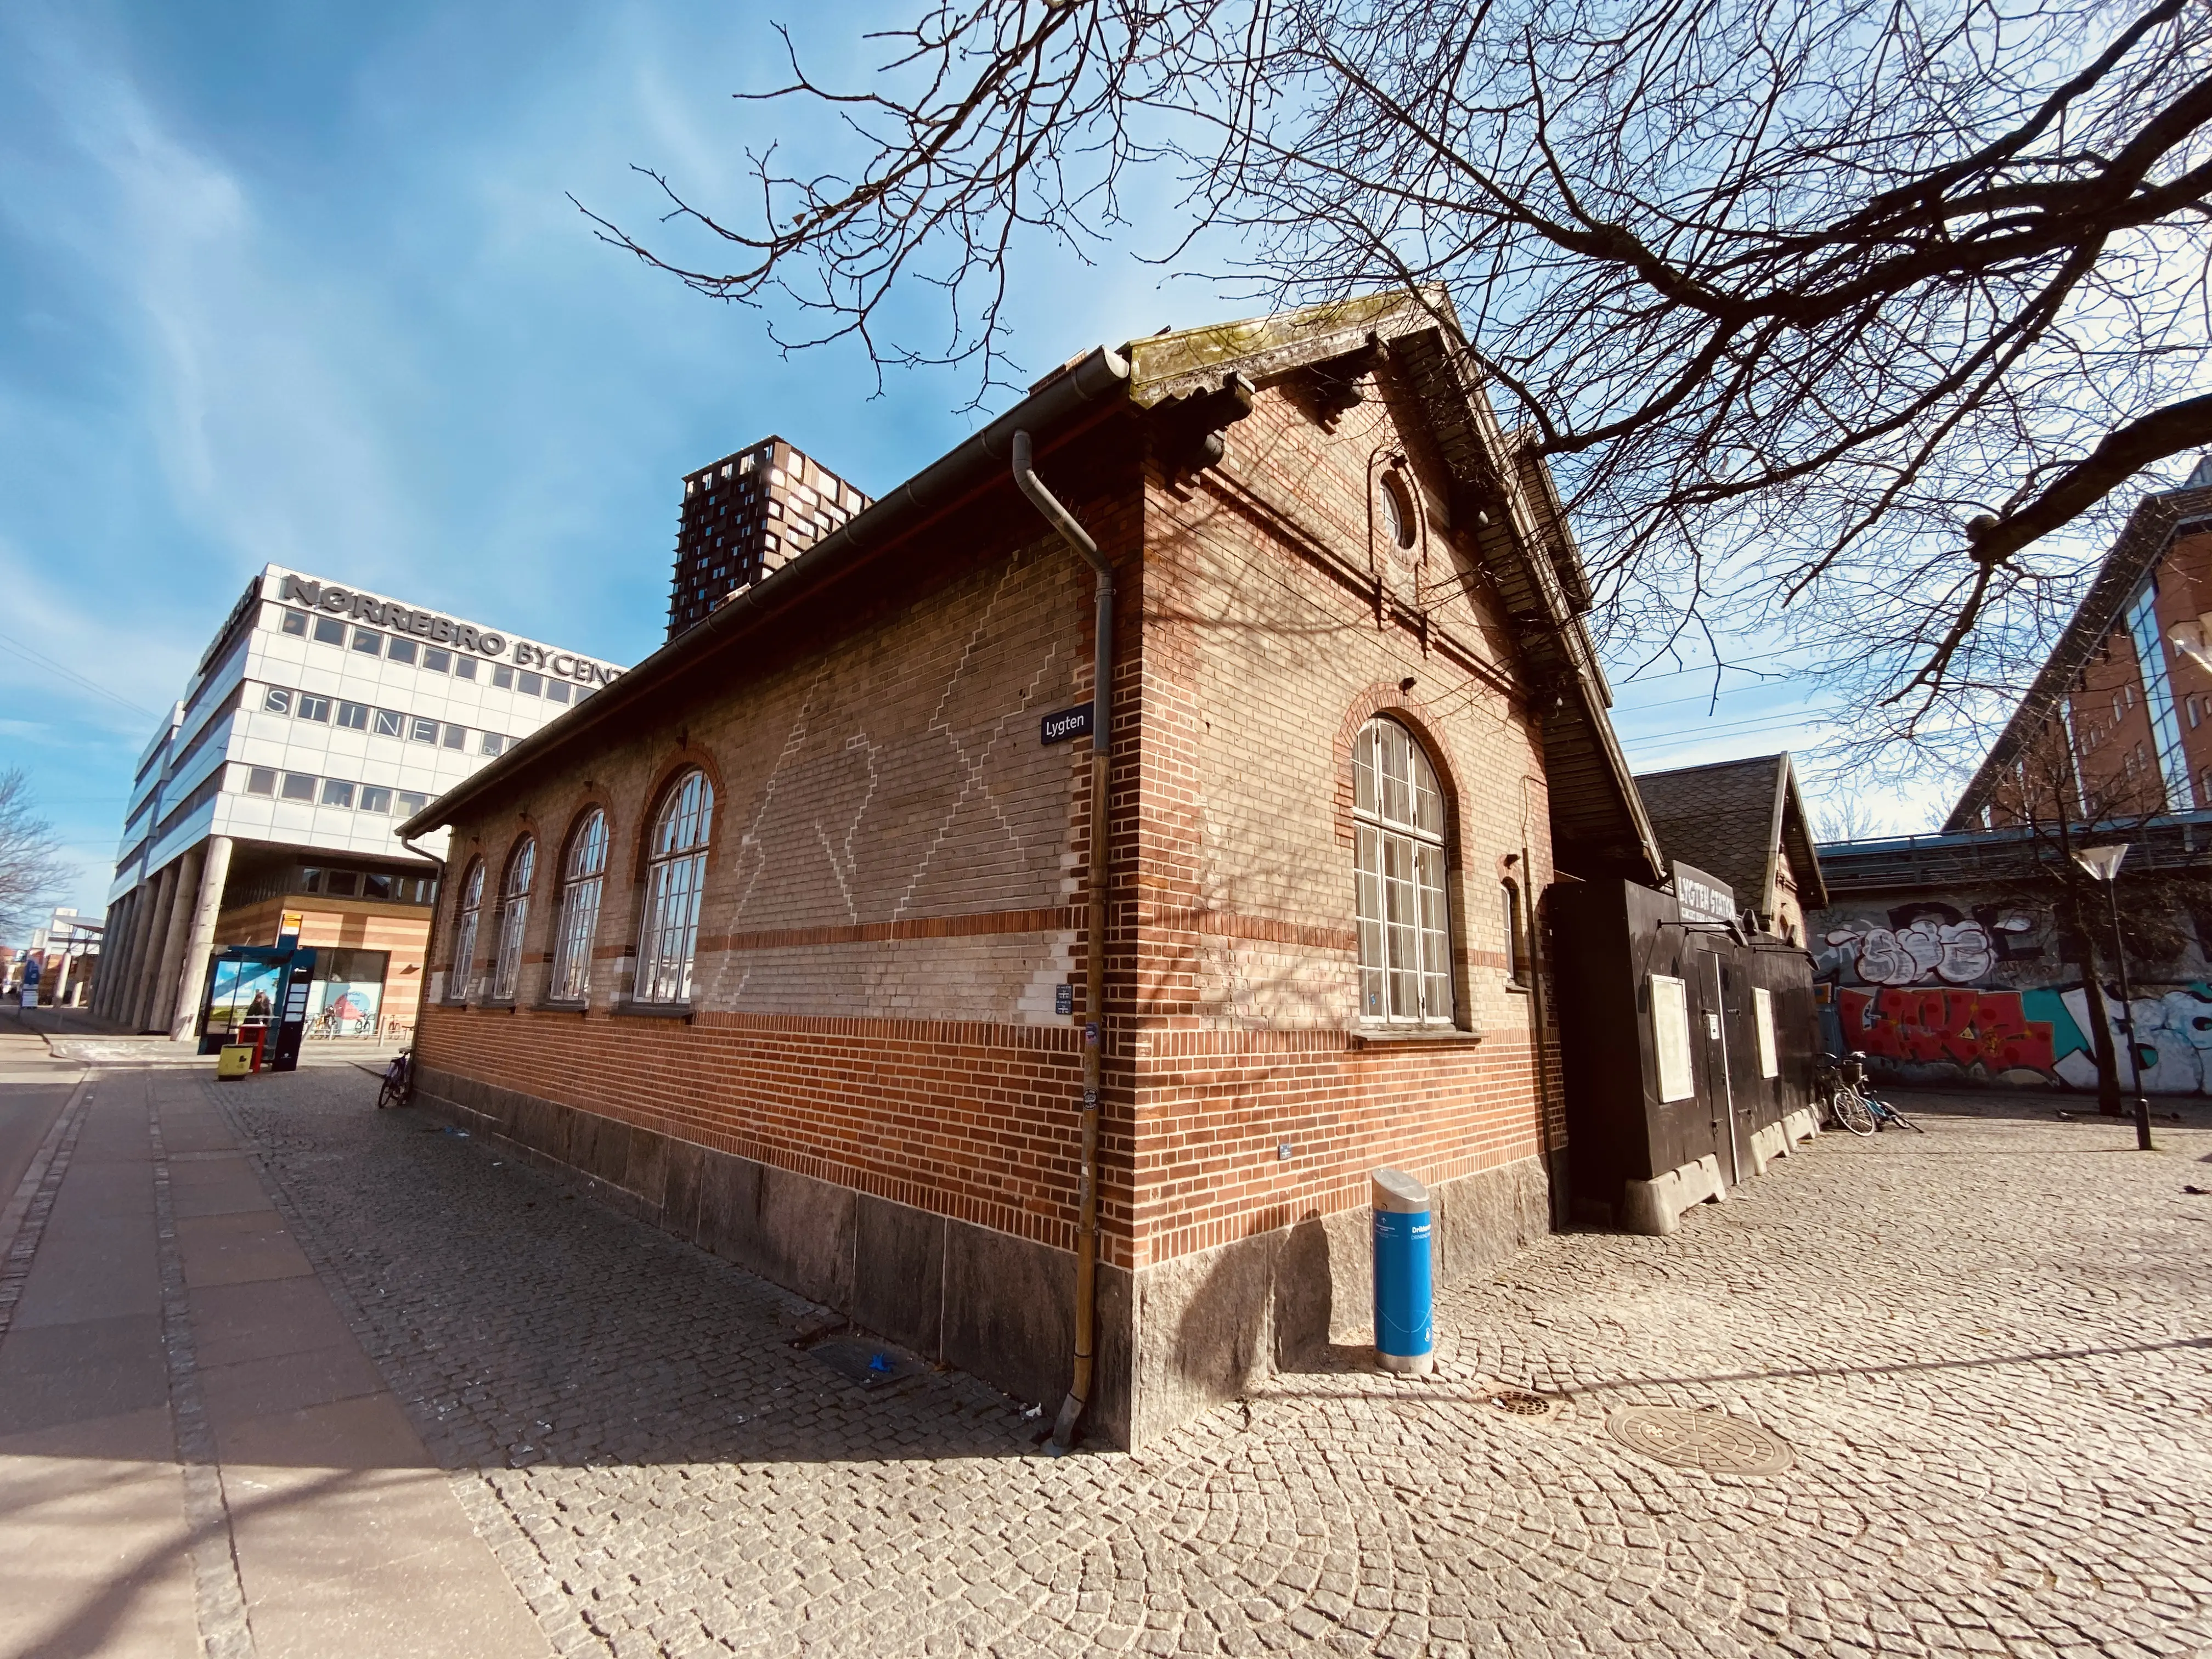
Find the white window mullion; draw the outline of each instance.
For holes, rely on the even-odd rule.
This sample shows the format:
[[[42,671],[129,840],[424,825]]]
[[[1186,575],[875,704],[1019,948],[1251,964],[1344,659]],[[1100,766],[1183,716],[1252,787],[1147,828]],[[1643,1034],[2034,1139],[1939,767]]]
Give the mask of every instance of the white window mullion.
[[[457,930],[449,995],[455,1000],[464,1000],[472,994],[474,961],[476,955],[485,874],[485,866],[479,860],[471,866],[463,889],[462,906]]]
[[[653,833],[635,995],[641,1001],[682,1002],[690,996],[713,807],[712,789],[702,773],[692,772],[666,798]]]
[[[1382,915],[1381,831],[1364,824],[1357,827],[1357,905],[1362,1016],[1378,1020],[1388,1017]]]
[[[1395,1021],[1419,1019],[1420,962],[1417,899],[1413,878],[1413,842],[1403,836],[1384,836],[1384,876],[1387,939],[1389,975],[1389,1017]]]
[[[557,996],[563,1000],[581,1000],[588,991],[590,956],[596,927],[602,884],[601,878],[595,876],[571,883],[563,896],[561,958],[556,975]]]
[[[593,808],[573,837],[567,860],[557,928],[558,937],[550,994],[561,1000],[582,1000],[588,994],[591,964],[603,888],[606,842],[605,818],[603,811]]]
[[[493,995],[501,1001],[514,997],[517,985],[522,939],[526,926],[529,902],[526,894],[509,900],[506,914]]]
[[[1422,972],[1421,1016],[1429,1020],[1448,1020],[1454,1014],[1448,926],[1448,902],[1444,886],[1442,848],[1422,843],[1415,848],[1420,916]]]
[[[1358,732],[1352,750],[1357,934],[1361,1018],[1394,1024],[1444,1024],[1455,1014],[1450,956],[1449,905],[1445,875],[1443,803],[1428,759],[1404,726],[1379,716]]]

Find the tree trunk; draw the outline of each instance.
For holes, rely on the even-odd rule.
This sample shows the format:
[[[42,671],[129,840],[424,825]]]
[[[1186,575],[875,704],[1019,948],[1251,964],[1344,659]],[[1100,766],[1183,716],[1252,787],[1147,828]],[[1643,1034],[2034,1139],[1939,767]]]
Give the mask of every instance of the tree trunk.
[[[2097,939],[2093,927],[2081,927],[2077,934],[2081,942],[2085,992],[2092,1027],[2091,1036],[2098,1069],[2098,1102],[2100,1113],[2118,1116],[2122,1110],[2117,1052],[2101,978]]]

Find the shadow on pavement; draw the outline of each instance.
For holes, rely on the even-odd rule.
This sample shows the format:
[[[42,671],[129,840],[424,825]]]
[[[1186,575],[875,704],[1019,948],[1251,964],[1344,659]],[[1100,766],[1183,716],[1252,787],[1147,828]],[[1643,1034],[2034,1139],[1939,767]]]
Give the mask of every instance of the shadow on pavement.
[[[2100,1113],[2094,1093],[2056,1090],[1972,1089],[1938,1089],[1889,1084],[1877,1085],[1878,1091],[1910,1115],[2051,1121],[2063,1116],[2073,1121],[2132,1127],[2132,1104],[2117,1116]],[[2212,1102],[2197,1096],[2152,1096],[2150,1108],[2154,1126],[2212,1127]]]
[[[415,1110],[376,1111],[374,1079],[358,1070],[335,1071],[216,1094],[321,1278],[437,1462],[447,1468],[1027,1456],[1035,1454],[1047,1421],[977,1380],[877,1342],[899,1376],[855,1382],[808,1350],[820,1342],[867,1337],[815,1304],[591,1199],[585,1184],[532,1166]]]

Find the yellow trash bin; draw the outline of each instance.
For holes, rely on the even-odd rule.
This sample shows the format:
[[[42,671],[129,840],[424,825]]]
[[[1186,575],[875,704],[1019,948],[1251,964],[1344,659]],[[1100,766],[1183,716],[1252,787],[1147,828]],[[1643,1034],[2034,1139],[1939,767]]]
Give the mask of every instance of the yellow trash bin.
[[[255,1050],[252,1044],[234,1044],[222,1047],[218,1053],[217,1079],[228,1080],[244,1078],[251,1072]]]

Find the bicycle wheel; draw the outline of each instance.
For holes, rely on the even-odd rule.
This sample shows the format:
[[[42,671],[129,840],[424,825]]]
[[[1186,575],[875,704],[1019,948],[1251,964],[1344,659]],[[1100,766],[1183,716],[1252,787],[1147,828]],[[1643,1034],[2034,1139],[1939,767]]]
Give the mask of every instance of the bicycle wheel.
[[[1834,1097],[1833,1111],[1839,1126],[1856,1135],[1863,1137],[1871,1136],[1875,1131],[1875,1120],[1865,1097],[1856,1089],[1845,1085],[1838,1088]]]
[[[1892,1103],[1885,1101],[1882,1104],[1884,1116],[1889,1121],[1918,1133],[1925,1133],[1924,1128],[1906,1116]]]

